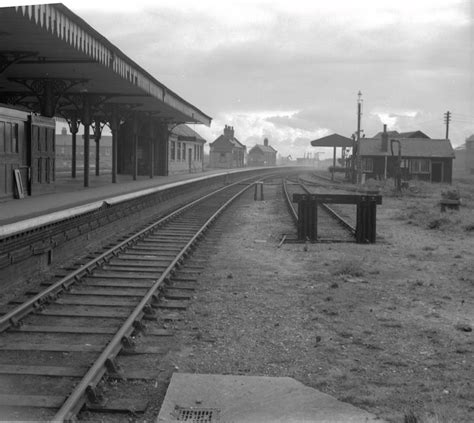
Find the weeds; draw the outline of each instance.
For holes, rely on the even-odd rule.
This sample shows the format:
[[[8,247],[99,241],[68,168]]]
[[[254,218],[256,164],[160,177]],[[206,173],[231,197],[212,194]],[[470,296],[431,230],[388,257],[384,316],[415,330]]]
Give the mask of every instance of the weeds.
[[[358,261],[354,260],[348,260],[342,262],[334,269],[333,274],[337,276],[347,276],[360,277],[364,275],[364,272],[362,266]]]

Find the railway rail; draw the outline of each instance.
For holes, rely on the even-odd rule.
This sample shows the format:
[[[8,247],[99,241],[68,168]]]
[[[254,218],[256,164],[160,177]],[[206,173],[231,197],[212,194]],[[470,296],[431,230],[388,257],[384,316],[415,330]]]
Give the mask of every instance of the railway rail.
[[[148,226],[52,283],[40,293],[33,293],[0,317],[0,378],[3,382],[0,394],[1,418],[22,419],[30,418],[59,421],[72,421],[84,405],[98,403],[97,386],[105,374],[117,375],[116,358],[122,351],[133,350],[133,336],[144,327],[141,320],[154,317],[156,308],[179,306],[180,300],[188,299],[187,287],[170,285],[171,280],[217,216],[252,185],[251,180],[229,185],[191,202]],[[186,285],[186,277],[179,280]],[[25,383],[25,374],[30,381]]]
[[[318,241],[323,242],[349,242],[354,241],[354,236],[356,230],[352,223],[349,222],[347,218],[343,217],[336,209],[325,204],[321,204],[320,210],[323,212],[318,214],[318,230],[319,232]],[[323,191],[327,193],[327,189],[322,185],[317,185],[314,181],[310,189],[305,183],[301,182],[301,178],[298,178],[298,181],[283,180],[283,186],[284,196],[293,220],[297,225],[298,219],[298,213],[296,205],[292,200],[292,193],[298,193],[309,194]]]

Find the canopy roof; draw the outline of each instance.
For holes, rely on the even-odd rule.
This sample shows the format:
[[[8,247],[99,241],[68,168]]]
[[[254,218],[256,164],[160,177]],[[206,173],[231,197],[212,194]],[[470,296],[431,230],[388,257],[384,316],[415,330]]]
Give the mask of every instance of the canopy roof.
[[[311,141],[311,145],[315,147],[353,147],[353,140],[351,139],[335,133],[328,136],[322,137],[322,138]]]
[[[210,125],[211,118],[169,89],[132,60],[83,20],[61,3],[0,8],[0,101],[12,104],[23,104],[36,111],[41,111],[41,102],[38,97],[50,95],[45,89],[44,81],[49,79],[59,107],[73,107],[63,100],[69,95],[87,93],[101,97],[101,102],[133,105],[134,110],[153,113],[156,117],[172,122],[200,123]]]

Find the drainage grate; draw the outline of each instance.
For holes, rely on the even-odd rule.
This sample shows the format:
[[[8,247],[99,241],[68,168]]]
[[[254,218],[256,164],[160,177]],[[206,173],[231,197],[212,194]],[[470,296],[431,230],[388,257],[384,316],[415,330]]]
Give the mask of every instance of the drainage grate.
[[[219,419],[220,409],[204,408],[184,408],[177,406],[175,407],[176,419],[178,421],[194,423],[218,423]]]

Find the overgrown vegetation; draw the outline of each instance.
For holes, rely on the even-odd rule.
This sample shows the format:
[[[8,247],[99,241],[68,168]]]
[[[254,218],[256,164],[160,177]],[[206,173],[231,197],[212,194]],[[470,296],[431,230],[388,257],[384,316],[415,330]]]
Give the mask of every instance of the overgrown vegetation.
[[[348,259],[340,262],[333,270],[333,274],[339,276],[345,276],[360,277],[364,275],[364,271],[362,266],[360,262],[352,259]]]
[[[369,180],[366,184],[367,189],[378,188],[384,197],[396,197],[400,199],[399,213],[395,218],[406,221],[408,223],[428,229],[450,232],[474,232],[474,176],[454,180],[452,185],[430,183],[422,181],[410,181],[407,187],[400,192],[396,191],[394,180],[380,181]],[[442,200],[460,200],[459,211],[447,208],[445,212],[440,209]]]

